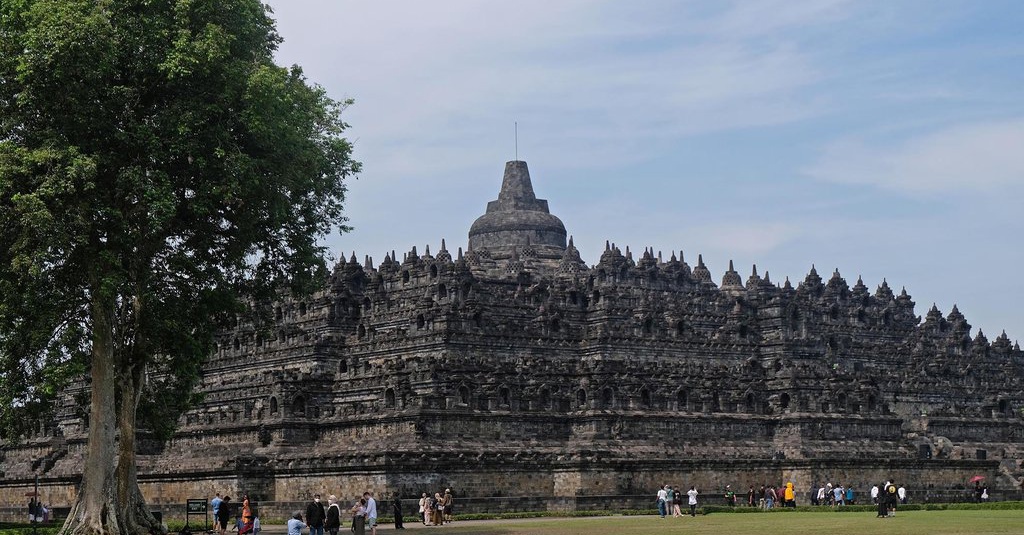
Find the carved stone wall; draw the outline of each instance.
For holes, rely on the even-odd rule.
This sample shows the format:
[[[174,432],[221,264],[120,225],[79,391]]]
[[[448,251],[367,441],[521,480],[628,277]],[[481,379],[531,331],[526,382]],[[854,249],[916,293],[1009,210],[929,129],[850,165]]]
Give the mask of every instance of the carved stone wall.
[[[388,254],[379,265],[352,257],[337,264],[324,290],[306,298],[285,297],[270,306],[270,324],[246,324],[221,334],[203,373],[203,403],[183,416],[175,438],[138,456],[143,489],[153,504],[171,504],[220,491],[280,504],[302,501],[314,491],[352,497],[368,488],[411,496],[448,487],[484,509],[503,496],[508,507],[573,508],[614,496],[646,496],[662,483],[737,488],[794,479],[799,492],[808,492],[827,477],[865,484],[893,478],[913,489],[957,489],[979,472],[994,489],[1015,489],[1023,477],[1024,352],[1003,333],[992,342],[972,329],[955,306],[945,317],[933,306],[922,320],[906,290],[896,294],[884,280],[872,293],[861,279],[851,287],[837,270],[825,281],[813,267],[802,282],[777,284],[754,268],[745,283],[731,264],[717,285],[700,255],[693,267],[673,252],[667,260],[650,249],[635,258],[609,242],[596,265],[585,265],[571,239],[495,243],[490,233],[479,248],[451,253],[443,242],[438,252]],[[18,504],[36,473],[44,477],[51,502],[68,502],[82,463],[85,423],[78,404],[85,382],[72,387],[50,423],[21,443],[4,447],[0,504]],[[500,211],[500,232],[519,232],[524,210],[547,214],[547,202],[535,199],[525,163],[510,165],[512,193],[503,191],[487,210]]]

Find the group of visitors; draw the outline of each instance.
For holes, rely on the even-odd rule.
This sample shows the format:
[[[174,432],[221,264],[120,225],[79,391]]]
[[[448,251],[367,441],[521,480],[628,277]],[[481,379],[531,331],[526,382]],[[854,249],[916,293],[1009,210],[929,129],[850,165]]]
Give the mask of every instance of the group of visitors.
[[[872,488],[872,497],[873,501],[878,507],[877,518],[894,517],[899,503],[907,504],[906,491],[902,485],[898,487],[889,480],[883,486],[880,492],[876,486]]]
[[[425,491],[422,495],[419,501],[419,511],[421,518],[423,524],[427,526],[437,526],[452,522],[453,518],[453,513],[454,499],[450,489],[445,489],[444,493],[437,492],[431,497]]]
[[[885,503],[893,497],[897,503],[904,504],[908,503],[907,493],[906,488],[902,485],[896,487],[891,481],[887,481],[881,489],[876,485],[872,487],[870,493],[872,504],[877,505],[881,503]],[[892,493],[889,492],[890,487],[892,487]],[[888,495],[893,494],[893,496]]]
[[[307,505],[304,518],[302,511],[295,511],[287,523],[287,535],[301,535],[303,529],[308,529],[309,535],[337,535],[341,527],[343,511],[335,495],[329,495],[326,508],[322,503],[320,494],[314,494],[313,500]],[[377,504],[372,491],[367,491],[351,505],[347,512],[352,516],[351,531],[356,535],[365,535],[368,529],[371,535],[376,535],[377,515]],[[396,517],[395,529],[403,529],[400,512]]]
[[[796,507],[796,494],[793,482],[787,482],[784,486],[762,485],[757,491],[752,484],[747,493],[746,506],[767,509],[778,507]],[[695,487],[684,493],[677,487],[665,485],[658,489],[656,502],[659,515],[663,518],[670,514],[676,517],[683,516],[683,504],[689,506],[690,515],[694,517],[699,493]],[[856,493],[854,487],[828,482],[811,493],[811,504],[816,505],[836,507],[856,504]],[[872,503],[879,506],[879,515],[883,516],[894,516],[897,503],[907,504],[907,491],[902,485],[898,486],[891,482],[886,482],[881,491],[876,484],[871,490]],[[737,495],[730,485],[726,485],[722,497],[726,506],[735,506],[742,495]]]
[[[784,486],[766,485],[761,485],[757,492],[751,484],[747,494],[747,506],[752,507],[757,507],[763,509],[772,509],[778,507],[796,507],[796,497],[793,482],[787,482]],[[727,492],[727,505],[735,505],[735,497],[730,504]]]
[[[31,523],[47,523],[50,519],[50,508],[34,497],[33,496],[28,505],[29,521]]]
[[[973,494],[975,502],[980,503],[989,501],[989,495],[987,486],[981,486],[979,481],[976,480]]]
[[[856,492],[853,485],[846,487],[839,483],[837,483],[833,486],[832,482],[828,482],[819,488],[811,500],[812,505],[816,505],[836,507],[840,506],[856,504]],[[874,487],[874,493],[877,494],[877,487]]]
[[[372,491],[367,491],[347,509],[343,509],[335,495],[328,496],[326,505],[322,503],[320,494],[315,494],[304,511],[295,511],[287,523],[288,535],[302,535],[302,530],[308,529],[308,535],[338,535],[346,510],[351,519],[351,531],[356,535],[376,535],[378,512],[377,502]],[[426,525],[441,525],[452,521],[454,500],[450,489],[445,489],[444,493],[436,493],[432,499],[424,492],[419,502],[419,511],[422,522]],[[229,497],[217,493],[210,503],[215,521],[215,527],[220,535],[226,535],[228,521],[232,515],[234,505]],[[238,521],[238,535],[255,534],[259,529],[259,520],[254,515],[247,495],[242,502],[242,511]],[[404,529],[401,498],[396,492],[391,498],[395,529]]]
[[[214,523],[215,530],[221,535],[225,535],[227,530],[227,526],[234,510],[234,505],[231,501],[231,496],[223,496],[218,492],[210,502]],[[238,535],[244,535],[260,531],[259,520],[256,516],[252,508],[247,494],[242,497],[240,514],[237,518],[235,526],[238,531]]]
[[[695,516],[696,509],[699,492],[693,485],[684,493],[676,486],[665,485],[658,490],[656,503],[661,518],[665,518],[670,512],[675,517],[680,517],[684,516],[682,507],[684,503],[688,506],[690,517]]]

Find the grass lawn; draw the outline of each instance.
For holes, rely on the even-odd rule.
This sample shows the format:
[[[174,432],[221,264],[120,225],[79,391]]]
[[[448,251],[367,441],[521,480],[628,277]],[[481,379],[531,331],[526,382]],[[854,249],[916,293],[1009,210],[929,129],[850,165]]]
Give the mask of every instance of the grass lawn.
[[[1008,534],[1019,535],[1024,533],[1024,510],[950,510],[946,511],[916,511],[898,512],[894,518],[876,518],[874,513],[824,513],[760,514],[715,514],[704,516],[662,519],[657,516],[646,516],[587,518],[505,520],[458,522],[441,527],[421,528],[427,531],[442,534],[505,535],[626,535],[630,534],[645,535],[672,534],[699,535],[765,535],[769,534],[790,535],[814,534],[845,535],[987,535]],[[391,526],[382,526],[377,532],[391,531]]]

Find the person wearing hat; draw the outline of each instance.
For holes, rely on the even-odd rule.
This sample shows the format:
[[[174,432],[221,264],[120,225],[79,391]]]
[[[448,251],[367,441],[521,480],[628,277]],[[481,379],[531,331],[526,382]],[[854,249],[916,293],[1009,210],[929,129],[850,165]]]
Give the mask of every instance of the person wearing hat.
[[[301,530],[307,527],[305,523],[302,520],[302,515],[301,511],[294,511],[291,519],[288,520],[287,525],[287,535],[301,535]]]
[[[454,499],[452,494],[450,488],[446,488],[444,494],[443,501],[444,499],[443,519],[445,523],[450,523],[453,518],[453,511]]]

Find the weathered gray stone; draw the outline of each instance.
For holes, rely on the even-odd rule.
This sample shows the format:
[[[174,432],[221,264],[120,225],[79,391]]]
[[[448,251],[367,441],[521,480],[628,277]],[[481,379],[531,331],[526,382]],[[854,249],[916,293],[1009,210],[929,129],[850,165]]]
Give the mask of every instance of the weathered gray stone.
[[[388,254],[379,266],[352,258],[337,263],[325,290],[307,298],[284,298],[273,306],[273,325],[245,324],[221,334],[203,374],[203,403],[182,417],[178,433],[168,444],[147,444],[139,457],[141,483],[152,504],[171,504],[221,491],[291,506],[316,492],[352,497],[369,488],[410,497],[451,486],[460,498],[460,510],[606,507],[613,502],[648,507],[655,488],[663,483],[696,484],[712,494],[727,483],[738,489],[793,480],[801,497],[829,477],[865,490],[886,478],[905,482],[912,493],[961,493],[969,476],[985,475],[994,495],[1018,488],[1024,451],[1022,351],[1004,333],[990,343],[982,333],[970,338],[970,326],[956,307],[945,317],[933,306],[922,322],[908,293],[895,294],[884,280],[872,294],[861,279],[851,288],[837,270],[825,282],[813,267],[802,283],[777,285],[754,268],[745,283],[731,264],[718,287],[701,256],[692,270],[680,255],[645,250],[638,258],[608,243],[597,264],[588,267],[545,201],[536,199],[525,162],[508,162],[501,192],[470,230],[469,250],[452,255],[443,241],[438,253]],[[85,424],[80,410],[70,400],[56,410],[54,422],[20,444],[5,448],[0,503],[19,504],[35,470],[42,473],[51,502],[67,503],[83,458]],[[84,382],[69,390],[68,401],[85,388]]]

